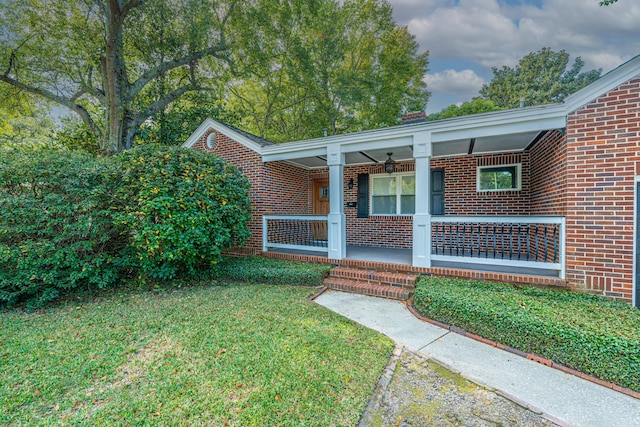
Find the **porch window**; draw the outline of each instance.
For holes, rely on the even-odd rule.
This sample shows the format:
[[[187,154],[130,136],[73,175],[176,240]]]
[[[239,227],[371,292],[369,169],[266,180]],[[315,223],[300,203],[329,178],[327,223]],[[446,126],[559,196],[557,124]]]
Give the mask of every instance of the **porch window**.
[[[520,183],[521,179],[520,174],[521,168],[521,164],[515,164],[511,165],[477,167],[477,191],[515,191],[520,190]]]
[[[371,215],[412,215],[415,211],[415,174],[396,174],[392,175],[384,174],[385,175],[372,176]]]

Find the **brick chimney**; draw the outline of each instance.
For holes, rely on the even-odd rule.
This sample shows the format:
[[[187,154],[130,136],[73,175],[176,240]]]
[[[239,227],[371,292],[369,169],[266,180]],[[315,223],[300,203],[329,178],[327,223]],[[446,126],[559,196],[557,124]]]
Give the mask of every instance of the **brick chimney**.
[[[417,111],[413,112],[410,112],[402,116],[402,123],[404,124],[415,123],[424,122],[426,119],[426,113],[423,111]]]

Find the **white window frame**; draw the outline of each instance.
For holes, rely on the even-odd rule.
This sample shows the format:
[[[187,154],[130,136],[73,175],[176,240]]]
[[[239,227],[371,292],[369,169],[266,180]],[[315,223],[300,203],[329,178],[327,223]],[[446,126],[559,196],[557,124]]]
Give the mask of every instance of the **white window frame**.
[[[370,175],[370,181],[369,185],[371,190],[369,196],[369,212],[370,216],[398,216],[409,217],[415,215],[412,213],[398,213],[401,209],[401,203],[402,189],[402,177],[407,176],[415,176],[415,172],[403,172],[399,173],[387,174],[389,173]],[[396,213],[374,213],[373,210],[374,186],[373,181],[377,178],[387,178],[390,177],[396,177],[396,191],[395,195],[396,199]],[[416,197],[415,193],[413,197]]]
[[[217,136],[215,132],[213,132],[209,134],[206,139],[206,144],[207,148],[212,149],[213,149],[216,147],[217,141]]]
[[[477,166],[476,177],[476,192],[490,192],[513,191],[521,191],[521,187],[522,163],[513,163],[511,164],[495,165]],[[481,171],[487,169],[506,168],[509,167],[515,167],[516,177],[516,187],[507,189],[480,189],[480,177]]]

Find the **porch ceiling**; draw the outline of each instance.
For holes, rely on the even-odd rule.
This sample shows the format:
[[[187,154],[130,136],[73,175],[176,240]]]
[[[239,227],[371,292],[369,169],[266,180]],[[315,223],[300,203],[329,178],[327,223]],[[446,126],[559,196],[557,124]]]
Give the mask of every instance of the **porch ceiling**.
[[[433,157],[446,157],[461,156],[471,154],[480,154],[502,152],[516,152],[523,151],[542,134],[539,130],[527,132],[465,139],[432,142],[432,151]],[[383,163],[388,158],[387,153],[392,153],[393,160],[404,161],[413,159],[413,149],[412,145],[402,146],[396,146],[386,148],[380,148],[349,152],[345,152],[345,161],[346,165],[374,163]],[[306,168],[317,168],[326,167],[326,156],[319,155],[286,160],[292,164]],[[348,150],[348,145],[342,148]]]

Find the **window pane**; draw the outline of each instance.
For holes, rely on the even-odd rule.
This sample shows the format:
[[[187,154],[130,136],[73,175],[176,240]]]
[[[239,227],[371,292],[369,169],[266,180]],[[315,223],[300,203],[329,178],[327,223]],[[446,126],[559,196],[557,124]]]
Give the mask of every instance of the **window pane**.
[[[401,214],[414,214],[415,212],[415,196],[413,195],[404,195],[402,196],[401,197]]]
[[[500,190],[517,188],[516,166],[506,167],[486,168],[480,169],[480,190]]]
[[[396,196],[372,196],[372,214],[396,214]]]
[[[396,191],[396,177],[377,177],[373,179],[373,195],[380,196],[395,195]]]
[[[415,176],[411,175],[413,176],[403,176],[402,179],[402,194],[405,195],[414,195],[415,193]]]

